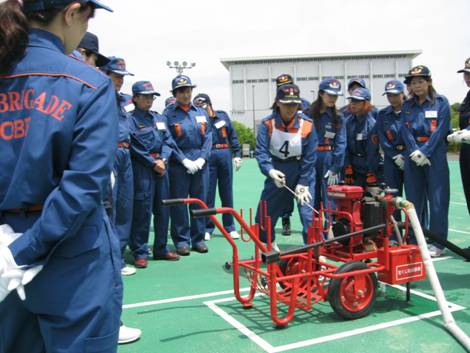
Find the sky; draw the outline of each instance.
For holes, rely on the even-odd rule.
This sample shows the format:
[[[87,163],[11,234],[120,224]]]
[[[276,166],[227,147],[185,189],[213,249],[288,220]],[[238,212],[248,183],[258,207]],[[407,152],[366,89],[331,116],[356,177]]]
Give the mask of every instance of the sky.
[[[283,0],[194,1],[180,0],[167,1],[147,0],[100,0],[113,8],[114,13],[98,10],[88,29],[99,36],[101,53],[125,58],[128,68],[135,76],[126,78],[122,91],[130,94],[132,84],[139,80],[150,80],[158,92],[163,95],[155,101],[153,109],[162,112],[166,96],[170,96],[171,80],[178,73],[166,66],[167,60],[195,62],[197,66],[185,72],[197,86],[194,93],[203,92],[209,94],[215,108],[230,111],[229,73],[221,63],[220,58],[264,56],[409,50],[423,50],[422,54],[413,60],[413,64],[424,64],[430,68],[436,90],[447,97],[451,103],[462,101],[467,91],[461,75],[456,73],[470,55],[470,36],[467,28],[470,0],[322,0]]]

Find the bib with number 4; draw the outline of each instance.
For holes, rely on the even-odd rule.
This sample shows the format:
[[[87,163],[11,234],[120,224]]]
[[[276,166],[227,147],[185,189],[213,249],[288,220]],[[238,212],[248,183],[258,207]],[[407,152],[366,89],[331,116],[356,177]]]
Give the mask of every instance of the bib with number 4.
[[[280,159],[285,159],[293,157],[300,157],[302,154],[302,128],[304,120],[302,118],[300,121],[299,128],[297,132],[284,132],[273,127],[273,130],[270,142],[270,153],[274,156]]]

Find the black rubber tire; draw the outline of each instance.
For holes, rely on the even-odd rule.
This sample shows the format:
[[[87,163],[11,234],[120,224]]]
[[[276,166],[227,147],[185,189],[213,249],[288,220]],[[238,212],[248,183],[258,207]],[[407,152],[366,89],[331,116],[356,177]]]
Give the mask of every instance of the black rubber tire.
[[[342,297],[342,286],[346,285],[351,283],[352,277],[346,277],[339,279],[332,279],[329,284],[327,297],[330,304],[334,311],[341,317],[347,320],[353,320],[367,316],[371,311],[376,303],[377,289],[377,279],[375,273],[369,273],[364,275],[368,284],[368,289],[373,292],[369,294],[364,303],[361,303],[361,309],[356,311],[350,310],[347,305],[342,302],[347,300]],[[336,274],[366,269],[369,267],[365,263],[358,261],[352,261],[344,264],[335,271]]]

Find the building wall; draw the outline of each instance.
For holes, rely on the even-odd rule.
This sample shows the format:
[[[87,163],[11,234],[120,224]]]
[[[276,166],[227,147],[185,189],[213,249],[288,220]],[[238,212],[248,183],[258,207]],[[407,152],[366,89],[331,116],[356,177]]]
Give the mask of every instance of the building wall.
[[[253,128],[253,110],[255,118],[255,125],[258,125],[262,118],[270,113],[276,90],[275,79],[280,74],[287,73],[293,76],[296,84],[300,87],[302,97],[311,102],[317,96],[319,83],[323,78],[334,77],[341,82],[343,91],[347,97],[345,84],[350,78],[358,76],[365,79],[368,87],[371,91],[373,104],[380,108],[384,107],[388,104],[386,98],[382,94],[386,82],[393,79],[402,79],[412,65],[412,56],[392,57],[371,57],[363,56],[361,57],[321,59],[312,59],[285,61],[273,61],[231,64],[229,68],[231,87],[231,112],[232,118],[243,123],[249,127]],[[337,104],[339,108],[346,104],[346,97],[340,97]]]

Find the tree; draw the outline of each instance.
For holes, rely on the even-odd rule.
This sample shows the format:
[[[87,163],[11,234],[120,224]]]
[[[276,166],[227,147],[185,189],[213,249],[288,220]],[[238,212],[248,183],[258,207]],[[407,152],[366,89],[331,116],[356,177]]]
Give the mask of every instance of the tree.
[[[239,122],[235,121],[232,121],[232,124],[237,134],[240,145],[245,144],[249,144],[252,151],[255,147],[256,141],[253,131],[243,124]]]

